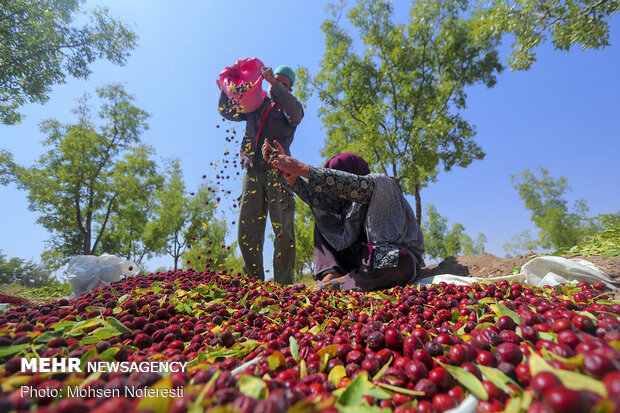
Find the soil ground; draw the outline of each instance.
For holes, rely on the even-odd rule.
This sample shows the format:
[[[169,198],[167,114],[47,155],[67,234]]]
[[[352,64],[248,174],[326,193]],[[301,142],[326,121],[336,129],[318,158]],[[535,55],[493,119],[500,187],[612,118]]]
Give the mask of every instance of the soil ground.
[[[477,254],[479,255],[467,256],[452,256],[448,257],[438,264],[422,268],[422,277],[432,276],[442,274],[451,274],[463,276],[482,277],[493,277],[512,274],[516,270],[531,259],[537,256],[536,254],[528,254],[519,256],[512,258],[501,258],[488,253]],[[620,284],[620,257],[610,258],[573,256],[563,256],[566,258],[575,258],[587,260],[595,265]]]

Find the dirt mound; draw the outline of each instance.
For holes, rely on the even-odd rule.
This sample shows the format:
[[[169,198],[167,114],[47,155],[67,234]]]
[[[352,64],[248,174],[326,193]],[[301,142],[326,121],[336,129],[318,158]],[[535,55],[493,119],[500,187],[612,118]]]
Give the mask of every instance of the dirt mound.
[[[517,273],[521,266],[537,255],[535,254],[528,254],[522,255],[512,258],[502,258],[486,253],[470,256],[452,256],[448,257],[438,264],[422,268],[422,277],[427,277],[442,274],[452,274],[461,276],[482,277],[493,277],[512,274],[515,270]],[[565,258],[577,258],[587,260],[595,265],[608,275],[620,283],[620,258],[585,257],[579,256],[565,256]]]

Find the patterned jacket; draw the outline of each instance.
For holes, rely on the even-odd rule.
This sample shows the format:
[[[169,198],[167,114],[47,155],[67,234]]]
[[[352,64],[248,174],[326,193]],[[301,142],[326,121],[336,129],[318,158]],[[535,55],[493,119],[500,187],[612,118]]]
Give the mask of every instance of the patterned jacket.
[[[341,213],[344,224],[344,233],[330,234],[328,229],[320,231],[336,250],[347,248],[349,242],[357,239],[356,230],[361,226],[372,248],[372,263],[374,268],[394,267],[398,265],[398,250],[403,249],[410,252],[420,264],[425,249],[423,235],[411,207],[394,181],[383,174],[358,175],[334,169],[322,168],[310,166],[308,182],[298,178],[292,188],[311,208]],[[343,214],[341,198],[351,202],[350,206]],[[361,211],[365,216],[357,218],[355,211]],[[364,204],[368,208],[359,208]]]

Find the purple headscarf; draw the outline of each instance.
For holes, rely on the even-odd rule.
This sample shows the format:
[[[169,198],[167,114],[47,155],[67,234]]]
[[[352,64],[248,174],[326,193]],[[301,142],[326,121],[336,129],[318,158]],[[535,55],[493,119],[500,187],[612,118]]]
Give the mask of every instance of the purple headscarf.
[[[370,174],[370,170],[368,164],[363,158],[358,155],[349,152],[345,152],[333,157],[326,162],[324,166],[326,168],[339,170],[352,173],[359,175],[366,175]]]

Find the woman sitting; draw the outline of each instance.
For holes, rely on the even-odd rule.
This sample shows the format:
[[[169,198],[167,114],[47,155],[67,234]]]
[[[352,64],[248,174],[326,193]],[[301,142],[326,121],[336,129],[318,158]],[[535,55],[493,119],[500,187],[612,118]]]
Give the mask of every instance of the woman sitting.
[[[316,262],[317,276],[327,270],[326,279],[331,279],[335,286],[343,290],[371,291],[405,285],[415,280],[420,271],[424,246],[423,236],[412,209],[395,181],[383,174],[364,174],[362,163],[368,166],[362,158],[354,154],[343,154],[333,163],[340,166],[335,169],[310,166],[286,154],[278,143],[274,141],[275,149],[266,141],[263,147],[263,157],[274,167],[284,172],[288,183],[301,199],[311,207],[320,237],[315,243],[315,259],[319,248],[319,259],[323,255],[324,262]],[[347,265],[342,265],[342,256],[349,258]],[[352,257],[341,252],[348,249],[353,253]],[[333,273],[329,271],[330,264],[335,264]],[[332,166],[329,160],[327,166]]]

